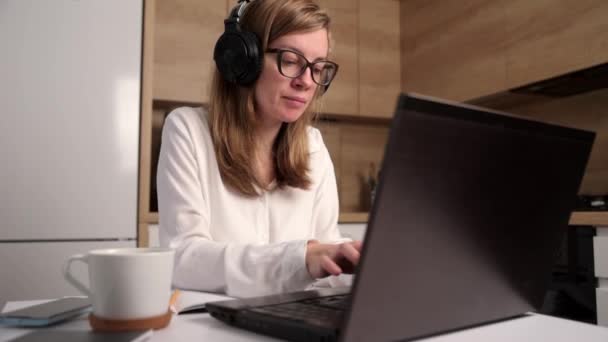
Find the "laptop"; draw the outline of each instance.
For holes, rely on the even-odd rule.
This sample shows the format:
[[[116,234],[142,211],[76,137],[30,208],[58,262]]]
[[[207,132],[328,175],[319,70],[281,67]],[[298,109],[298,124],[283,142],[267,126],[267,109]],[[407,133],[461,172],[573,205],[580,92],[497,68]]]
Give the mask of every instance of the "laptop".
[[[547,287],[558,247],[565,232],[595,137],[595,133],[540,122],[532,119],[412,94],[402,94],[392,121],[375,200],[370,214],[360,262],[352,289],[325,289],[211,303],[205,305],[212,316],[234,326],[293,341],[380,341],[411,340],[517,317],[540,308]]]

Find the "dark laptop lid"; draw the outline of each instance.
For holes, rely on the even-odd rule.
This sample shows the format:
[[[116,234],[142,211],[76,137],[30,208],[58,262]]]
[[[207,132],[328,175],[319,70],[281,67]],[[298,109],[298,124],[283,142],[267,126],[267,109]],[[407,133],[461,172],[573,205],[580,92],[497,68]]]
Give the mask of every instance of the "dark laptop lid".
[[[411,95],[402,95],[391,128],[375,202],[369,221],[362,259],[353,292],[353,301],[341,337],[347,341],[378,341],[416,338],[519,315],[538,308],[541,304],[556,250],[569,219],[592,146],[594,133],[542,123],[528,119]]]

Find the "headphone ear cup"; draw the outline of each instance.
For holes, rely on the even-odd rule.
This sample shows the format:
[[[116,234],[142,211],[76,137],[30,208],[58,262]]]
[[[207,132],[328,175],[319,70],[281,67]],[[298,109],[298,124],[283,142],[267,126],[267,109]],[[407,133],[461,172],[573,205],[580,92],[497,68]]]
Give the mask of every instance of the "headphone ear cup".
[[[257,80],[261,72],[263,63],[263,58],[264,54],[262,50],[261,42],[257,35],[252,32],[248,31],[242,31],[241,33],[243,39],[246,43],[248,53],[246,72],[241,79],[240,84],[245,85],[251,84]]]
[[[251,32],[243,31],[230,31],[224,33],[218,40],[215,46],[214,53],[214,59],[217,67],[222,76],[229,82],[241,85],[248,85],[254,82],[258,77],[261,71],[262,65],[261,45],[257,36]]]

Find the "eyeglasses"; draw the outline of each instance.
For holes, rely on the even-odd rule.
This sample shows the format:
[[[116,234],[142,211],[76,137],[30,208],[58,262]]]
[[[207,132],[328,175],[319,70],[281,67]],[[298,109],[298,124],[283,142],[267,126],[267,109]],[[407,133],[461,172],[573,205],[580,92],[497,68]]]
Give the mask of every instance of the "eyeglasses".
[[[317,84],[323,86],[328,86],[332,81],[338,70],[338,64],[331,61],[321,60],[313,62],[309,62],[302,54],[291,50],[283,49],[269,49],[265,52],[277,54],[277,64],[279,72],[284,76],[290,78],[296,78],[302,75],[309,66],[310,68],[313,81]]]

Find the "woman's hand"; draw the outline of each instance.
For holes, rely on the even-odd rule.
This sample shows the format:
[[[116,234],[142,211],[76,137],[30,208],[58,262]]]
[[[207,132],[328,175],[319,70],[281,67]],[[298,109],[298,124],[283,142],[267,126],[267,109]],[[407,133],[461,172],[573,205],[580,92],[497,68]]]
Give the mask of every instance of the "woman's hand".
[[[306,253],[306,266],[311,276],[315,279],[322,278],[331,275],[339,275],[343,273],[353,274],[359,261],[362,242],[360,241],[347,242],[339,244],[322,244],[315,240],[309,240]]]

